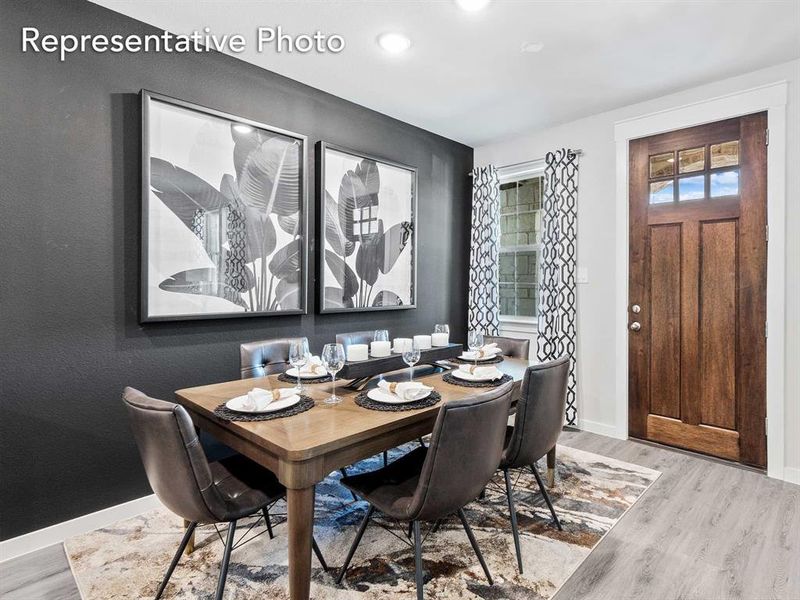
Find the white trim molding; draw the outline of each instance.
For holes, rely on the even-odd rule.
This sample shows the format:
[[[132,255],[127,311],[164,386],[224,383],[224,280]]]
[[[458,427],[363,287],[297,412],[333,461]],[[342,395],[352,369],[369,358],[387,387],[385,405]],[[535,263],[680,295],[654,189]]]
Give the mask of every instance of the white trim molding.
[[[4,561],[62,542],[71,537],[90,532],[108,525],[117,521],[133,517],[145,512],[162,506],[155,495],[150,495],[91,513],[38,530],[0,542],[0,561]]]
[[[769,477],[788,480],[798,475],[789,473],[793,469],[784,469],[785,335],[786,244],[785,239],[786,187],[786,108],[788,84],[785,80],[774,83],[617,122],[615,126],[616,156],[616,245],[615,249],[616,285],[615,337],[617,362],[615,371],[616,431],[626,439],[628,431],[628,340],[627,320],[628,292],[628,147],[631,140],[707,123],[764,111],[768,112],[769,141],[767,161],[768,181],[767,205],[769,233],[767,267],[767,321],[770,327],[767,342],[767,473]]]

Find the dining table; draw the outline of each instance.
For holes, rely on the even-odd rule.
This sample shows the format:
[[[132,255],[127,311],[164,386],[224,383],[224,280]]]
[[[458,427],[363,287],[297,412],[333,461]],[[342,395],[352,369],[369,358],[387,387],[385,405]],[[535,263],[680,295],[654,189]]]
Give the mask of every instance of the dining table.
[[[314,406],[305,412],[271,420],[251,422],[225,420],[215,415],[215,409],[232,398],[246,394],[255,387],[272,389],[294,385],[277,380],[279,375],[230,381],[176,390],[176,401],[187,409],[196,427],[207,432],[221,442],[273,472],[287,489],[288,563],[289,594],[292,600],[307,600],[310,593],[312,540],[314,517],[315,486],[331,473],[361,460],[430,434],[441,405],[479,393],[485,389],[450,384],[443,381],[441,372],[435,370],[425,373],[418,369],[414,379],[434,388],[441,395],[441,401],[433,406],[407,411],[377,411],[358,406],[355,401],[358,391],[345,388],[339,381],[335,392],[342,400],[337,405],[323,402],[334,391],[332,382],[303,385],[303,394],[314,400]],[[521,384],[526,368],[534,362],[508,357],[495,366],[513,379],[518,389]],[[386,379],[400,381],[408,379],[408,370],[385,375]],[[548,471],[551,479],[555,459],[554,448],[548,456]]]

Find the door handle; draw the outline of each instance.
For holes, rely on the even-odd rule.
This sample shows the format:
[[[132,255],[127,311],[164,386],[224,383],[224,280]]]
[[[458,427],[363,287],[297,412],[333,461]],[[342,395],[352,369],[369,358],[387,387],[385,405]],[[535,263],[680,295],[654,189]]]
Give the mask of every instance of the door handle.
[[[642,330],[641,329],[641,324],[638,322],[634,321],[634,322],[630,324],[629,329],[635,332]]]

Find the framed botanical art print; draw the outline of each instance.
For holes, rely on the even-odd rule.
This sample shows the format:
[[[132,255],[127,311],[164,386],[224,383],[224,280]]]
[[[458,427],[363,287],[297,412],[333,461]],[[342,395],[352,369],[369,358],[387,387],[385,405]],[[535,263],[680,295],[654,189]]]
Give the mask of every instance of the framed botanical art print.
[[[378,158],[322,142],[317,145],[318,184],[320,225],[318,234],[319,258],[319,295],[320,313],[416,308],[416,230],[417,168]]]
[[[267,125],[143,90],[141,94],[143,123],[142,148],[142,193],[141,318],[143,322],[306,313],[307,264],[306,137]]]

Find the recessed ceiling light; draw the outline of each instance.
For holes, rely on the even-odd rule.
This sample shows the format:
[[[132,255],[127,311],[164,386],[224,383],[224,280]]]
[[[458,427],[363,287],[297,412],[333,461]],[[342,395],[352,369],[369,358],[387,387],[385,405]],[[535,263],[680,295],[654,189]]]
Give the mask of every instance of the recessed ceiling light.
[[[377,40],[380,47],[392,54],[398,54],[407,50],[411,45],[411,40],[406,36],[400,33],[393,32],[391,33],[385,33],[380,35]]]
[[[247,125],[241,124],[234,124],[233,129],[240,133],[244,134],[248,134],[252,132],[253,128]]]
[[[455,0],[456,4],[463,10],[470,12],[475,12],[480,10],[484,8],[489,4],[490,0]]]
[[[521,52],[532,53],[536,53],[542,50],[545,44],[541,42],[524,42],[521,47]]]

